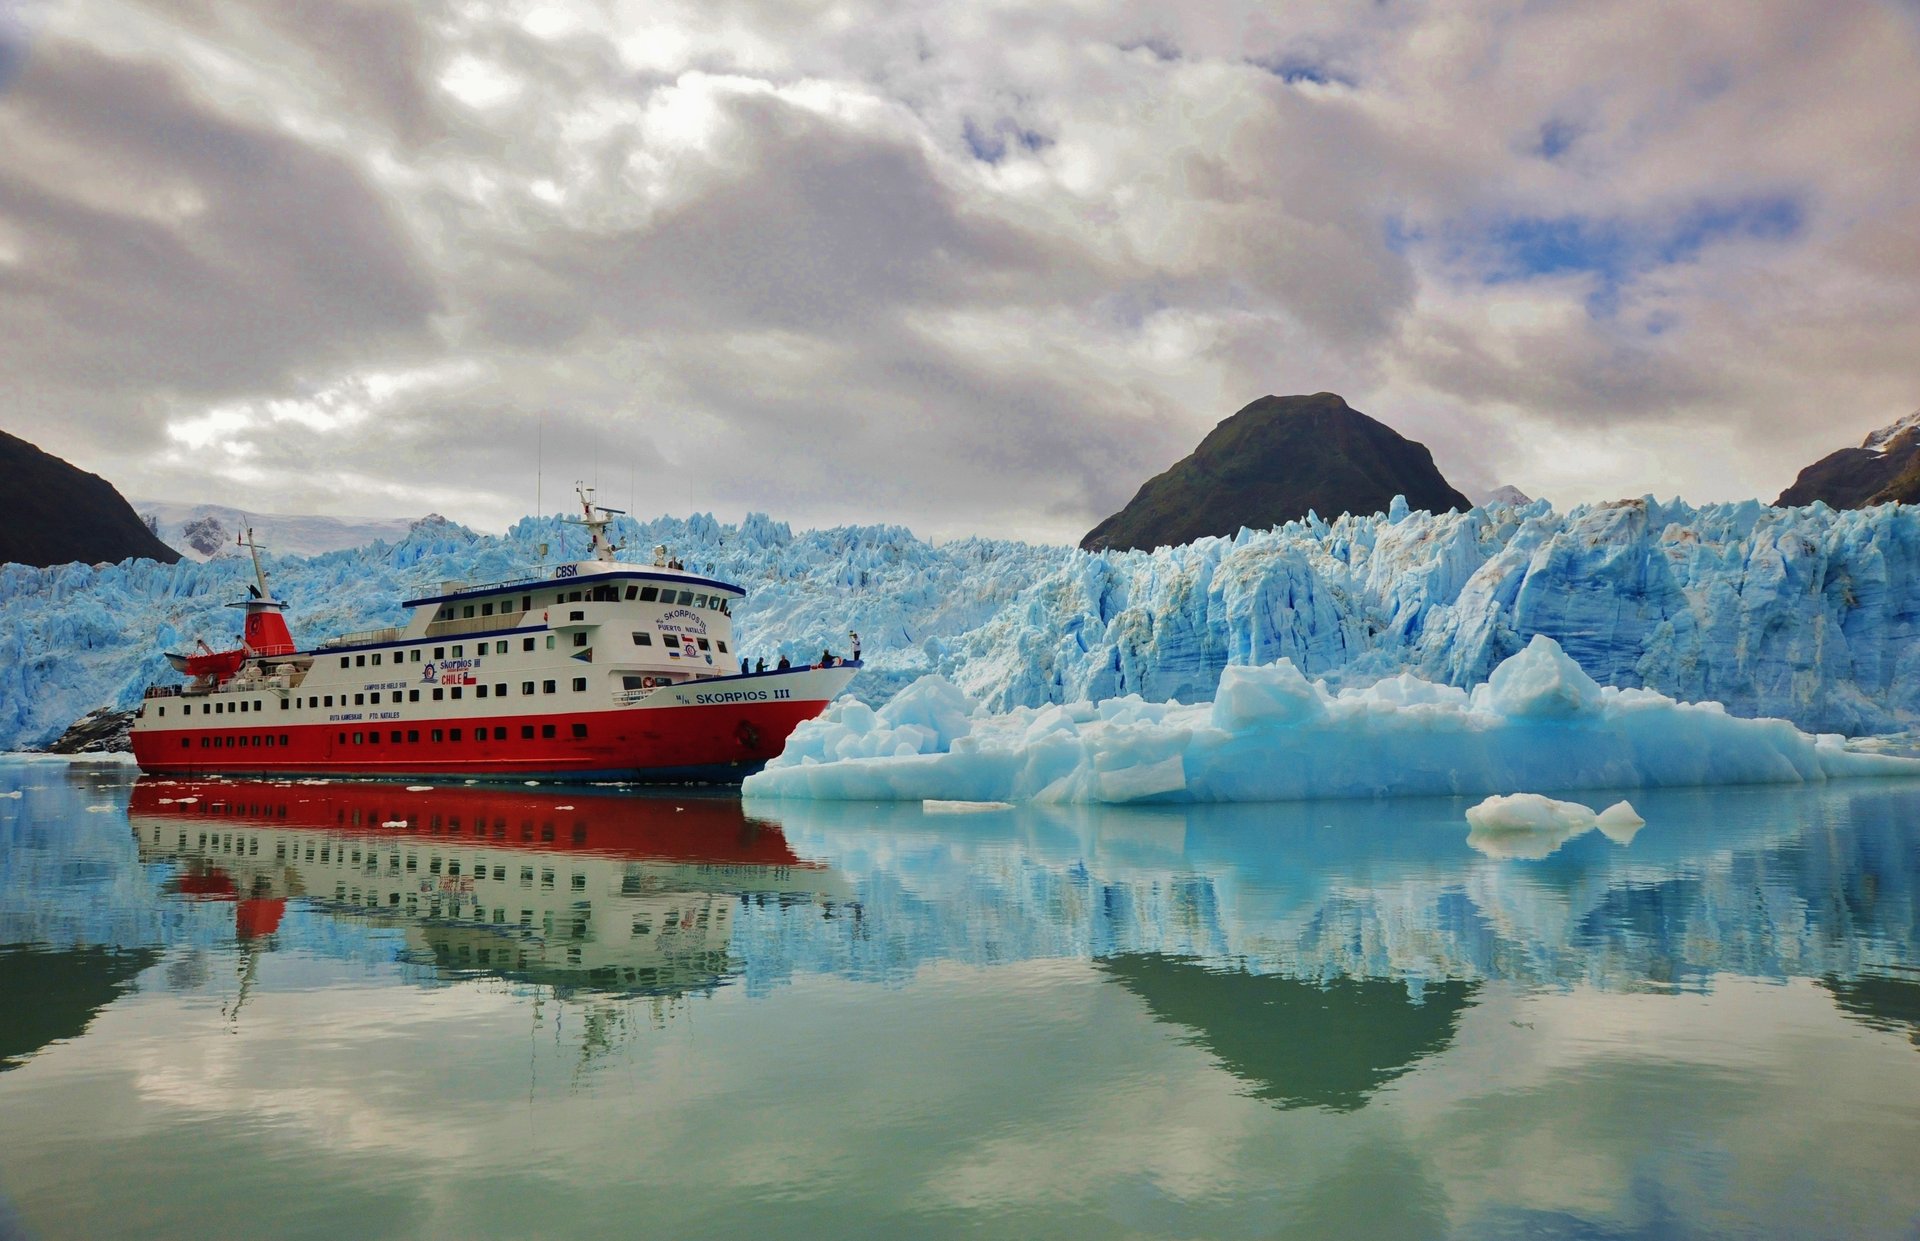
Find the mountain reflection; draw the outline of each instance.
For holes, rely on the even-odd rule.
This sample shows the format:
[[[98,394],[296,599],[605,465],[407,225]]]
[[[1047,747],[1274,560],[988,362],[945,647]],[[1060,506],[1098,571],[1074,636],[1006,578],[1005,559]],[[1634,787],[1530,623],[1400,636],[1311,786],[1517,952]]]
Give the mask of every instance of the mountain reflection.
[[[1345,978],[1324,982],[1213,969],[1194,961],[1152,954],[1119,954],[1100,963],[1101,969],[1144,1002],[1157,1020],[1186,1027],[1226,1070],[1250,1085],[1252,1095],[1284,1107],[1319,1106],[1341,1111],[1357,1109],[1375,1091],[1428,1056],[1447,1049],[1457,1032],[1459,1015],[1471,1002],[1479,984],[1448,981],[1423,988],[1417,995],[1396,981]]]
[[[796,857],[778,827],[745,815],[736,800],[694,796],[667,799],[571,790],[530,791],[484,787],[410,788],[380,784],[142,781],[132,789],[128,817],[143,862],[173,865],[162,891],[180,900],[231,904],[233,936],[244,943],[272,942],[293,900],[355,924],[404,932],[404,960],[448,978],[482,974],[543,985],[562,995],[581,991],[623,996],[673,996],[710,990],[738,970],[729,948],[736,911],[744,905],[817,906],[829,917],[845,911],[847,890],[829,870]]]

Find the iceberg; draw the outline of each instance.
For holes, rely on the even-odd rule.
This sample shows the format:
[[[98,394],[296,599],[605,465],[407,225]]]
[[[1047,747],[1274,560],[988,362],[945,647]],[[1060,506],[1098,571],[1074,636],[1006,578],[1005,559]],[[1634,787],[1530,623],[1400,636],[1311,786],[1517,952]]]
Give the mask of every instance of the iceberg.
[[[1384,796],[1481,795],[1517,788],[1557,790],[1810,782],[1845,776],[1920,775],[1920,760],[1849,751],[1839,735],[1812,736],[1779,719],[1740,719],[1714,703],[1686,704],[1647,689],[1600,686],[1551,638],[1537,636],[1470,691],[1401,674],[1364,688],[1331,690],[1284,658],[1265,666],[1229,666],[1209,704],[1151,703],[1135,694],[1099,702],[989,712],[941,676],[922,677],[879,711],[847,698],[795,731],[783,753],[742,785],[746,796],[837,800],[1108,803],[1286,801]],[[1487,807],[1489,826],[1521,814],[1567,826],[1567,805],[1542,799]],[[1608,826],[1629,827],[1631,807],[1613,812]],[[1582,831],[1598,820],[1582,806]]]
[[[1541,859],[1558,850],[1563,844],[1596,829],[1616,844],[1627,845],[1645,823],[1628,801],[1619,801],[1597,813],[1583,803],[1555,800],[1539,794],[1521,793],[1491,796],[1464,812],[1470,827],[1467,844],[1486,855],[1502,858]]]
[[[1892,504],[1859,511],[1732,504],[1697,507],[1646,498],[1556,512],[1544,501],[1435,515],[1395,506],[1387,515],[1307,520],[1148,552],[1101,552],[980,538],[934,545],[895,525],[799,531],[759,513],[728,524],[709,516],[617,521],[614,536],[630,549],[667,543],[688,563],[749,590],[735,620],[747,656],[811,661],[858,630],[867,662],[852,691],[874,710],[925,675],[941,676],[961,697],[1000,713],[1129,698],[1189,705],[1249,695],[1249,710],[1314,710],[1304,698],[1257,708],[1250,701],[1278,691],[1259,676],[1239,690],[1234,669],[1290,666],[1335,688],[1430,695],[1477,686],[1539,634],[1548,637],[1597,682],[1695,702],[1720,701],[1733,716],[1784,718],[1808,732],[1877,733],[1920,725],[1920,508]],[[245,568],[233,557],[200,563],[0,567],[0,749],[44,745],[94,707],[132,708],[145,685],[174,679],[161,654],[203,637],[221,646],[234,631],[226,602],[244,595]],[[550,573],[554,562],[584,555],[581,533],[556,517],[528,517],[498,537],[422,520],[403,539],[310,556],[272,555],[268,567],[300,642],[403,621],[399,603],[451,580],[488,581]],[[940,731],[939,716],[896,722]],[[1169,782],[1171,767],[1129,778]]]

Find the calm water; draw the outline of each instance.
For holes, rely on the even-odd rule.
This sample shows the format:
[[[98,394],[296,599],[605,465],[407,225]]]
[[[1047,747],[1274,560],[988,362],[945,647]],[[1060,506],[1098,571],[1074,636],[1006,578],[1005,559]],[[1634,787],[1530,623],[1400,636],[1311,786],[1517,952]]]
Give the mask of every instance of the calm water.
[[[1649,825],[1633,838],[1471,842],[1457,801],[929,815],[917,806],[806,806],[556,788],[406,790],[395,785],[154,785],[121,768],[1,761],[0,795],[0,1236],[503,1236],[1916,1237],[1920,1226],[1920,784],[1636,794]]]

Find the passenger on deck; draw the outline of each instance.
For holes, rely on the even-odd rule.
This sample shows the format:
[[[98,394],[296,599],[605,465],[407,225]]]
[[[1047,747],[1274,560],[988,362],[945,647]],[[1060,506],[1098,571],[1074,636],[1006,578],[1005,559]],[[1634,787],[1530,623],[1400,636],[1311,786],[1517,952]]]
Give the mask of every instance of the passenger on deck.
[[[851,658],[853,662],[859,662],[861,657],[861,646],[859,636],[857,632],[849,630],[849,635],[852,654]]]
[[[755,669],[756,673],[764,672],[767,667],[763,656],[755,661]]]
[[[780,656],[777,665],[777,670],[785,670],[791,668],[791,663],[789,658],[784,654]]]
[[[830,649],[823,649],[822,657],[817,666],[823,668],[833,667],[835,661]]]

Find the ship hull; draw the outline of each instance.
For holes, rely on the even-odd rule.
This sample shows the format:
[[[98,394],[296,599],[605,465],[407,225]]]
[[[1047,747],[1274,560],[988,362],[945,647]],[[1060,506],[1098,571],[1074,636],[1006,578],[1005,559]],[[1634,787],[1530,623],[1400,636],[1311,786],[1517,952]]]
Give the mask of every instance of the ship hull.
[[[135,730],[131,741],[140,769],[154,774],[303,777],[341,775],[393,778],[549,779],[676,783],[738,782],[778,755],[795,727],[826,709],[830,695],[730,702],[729,679],[686,688],[679,697],[715,700],[563,713],[404,718],[304,724],[231,720],[235,727]],[[812,681],[834,668],[798,674]],[[832,677],[836,691],[852,673]]]

